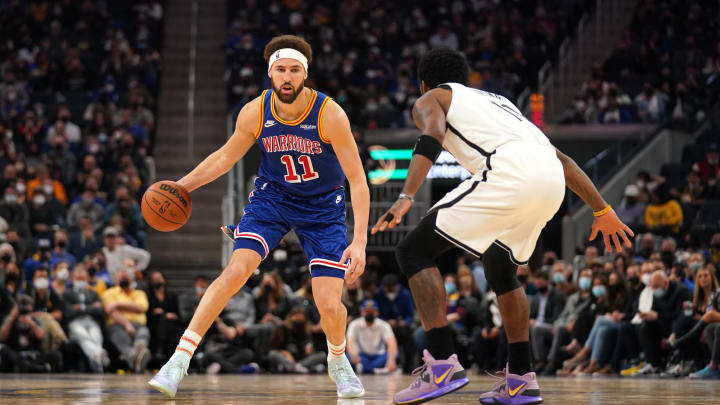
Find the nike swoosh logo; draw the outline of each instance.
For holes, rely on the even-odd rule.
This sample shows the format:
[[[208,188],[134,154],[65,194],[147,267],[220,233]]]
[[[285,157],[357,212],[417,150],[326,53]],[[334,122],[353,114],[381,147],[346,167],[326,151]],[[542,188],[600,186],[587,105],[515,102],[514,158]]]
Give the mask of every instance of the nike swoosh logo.
[[[449,369],[439,377],[436,377],[434,378],[435,384],[439,384],[443,382],[443,381],[448,375],[452,369],[452,367]]]
[[[524,387],[526,386],[526,383],[524,383],[513,389],[509,389],[508,391],[510,396],[513,397]]]
[[[273,126],[277,124],[277,122],[266,122],[264,125],[264,127],[269,127]]]

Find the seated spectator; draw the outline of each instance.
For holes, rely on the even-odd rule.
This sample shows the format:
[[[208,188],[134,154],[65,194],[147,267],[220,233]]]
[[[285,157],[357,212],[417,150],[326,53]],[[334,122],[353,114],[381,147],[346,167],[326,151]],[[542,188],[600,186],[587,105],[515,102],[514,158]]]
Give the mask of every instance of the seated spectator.
[[[683,302],[691,300],[691,293],[684,285],[669,280],[663,271],[656,271],[652,274],[650,286],[653,290],[653,303],[650,311],[640,313],[640,317],[643,321],[640,328],[639,334],[641,345],[646,361],[645,366],[636,372],[635,375],[647,375],[656,374],[661,371],[661,367],[665,364],[661,347],[662,340],[671,334],[673,324],[683,312]]]
[[[40,267],[35,270],[32,283],[33,287],[30,296],[33,300],[33,310],[36,312],[43,312],[48,313],[58,322],[62,321],[63,306],[61,298],[57,293],[50,288],[50,281],[49,272],[46,267]]]
[[[413,338],[414,330],[412,326],[415,314],[415,310],[410,293],[405,287],[399,284],[398,277],[394,274],[386,274],[382,280],[382,285],[375,293],[374,299],[377,304],[379,309],[378,313],[379,318],[384,320],[393,328],[393,332],[397,340],[403,356],[403,370],[410,373],[414,368],[417,353]]]
[[[692,171],[698,173],[701,181],[706,184],[709,180],[717,178],[718,174],[720,174],[720,155],[717,144],[712,144],[707,147],[706,158],[695,163],[692,168]]]
[[[202,297],[210,284],[210,280],[206,277],[202,275],[195,276],[193,293],[182,294],[179,298],[179,313],[181,321],[185,324],[189,323]]]
[[[520,265],[522,266],[518,266],[517,272],[517,276],[518,280],[525,290],[527,296],[533,295],[537,293],[537,289],[534,283],[531,279],[531,272],[528,266]]]
[[[630,184],[625,187],[624,198],[619,207],[616,208],[615,211],[621,221],[630,227],[634,232],[638,233],[644,224],[645,204],[639,200],[640,191],[636,184]]]
[[[102,206],[96,202],[96,194],[94,190],[90,189],[86,189],[83,191],[81,201],[73,203],[67,213],[67,218],[68,226],[72,228],[80,228],[80,223],[82,218],[88,218],[92,226],[93,232],[99,232],[102,228],[104,221],[104,210]]]
[[[102,242],[95,234],[94,229],[89,217],[80,217],[78,224],[78,230],[70,234],[69,240],[68,253],[72,254],[75,258],[82,259],[98,250],[102,248]]]
[[[115,189],[114,200],[112,203],[108,204],[105,210],[105,221],[109,222],[112,216],[117,213],[121,214],[125,223],[125,229],[137,240],[144,246],[144,231],[145,223],[142,217],[141,211],[139,206],[130,193],[129,189],[125,186],[120,185]]]
[[[361,280],[359,279],[354,282],[345,284],[342,295],[342,303],[346,306],[348,315],[348,323],[360,316],[362,302],[365,300],[365,293],[361,286]]]
[[[552,270],[552,282],[555,289],[568,297],[577,292],[577,286],[572,281],[572,267],[566,262],[562,260],[558,260],[553,263]]]
[[[667,102],[667,97],[657,91],[653,85],[649,82],[645,82],[643,86],[643,91],[635,97],[634,103],[637,109],[639,118],[643,122],[649,122],[658,123],[663,119]]]
[[[57,351],[50,351],[44,350],[42,345],[46,332],[43,328],[41,322],[33,313],[33,298],[21,294],[18,298],[18,305],[12,309],[0,327],[0,366],[0,370],[8,372],[59,372],[63,356]]]
[[[76,160],[75,156],[70,149],[66,137],[61,134],[47,136],[50,149],[46,155],[49,161],[52,177],[59,179],[61,184],[72,184],[75,178],[76,166]],[[59,198],[57,193],[54,193],[56,198],[65,206],[69,203],[66,196],[64,201]],[[47,180],[44,184],[51,184]]]
[[[54,292],[59,296],[62,297],[66,291],[68,286],[70,282],[70,268],[69,263],[64,261],[59,261],[55,266],[52,271],[52,275],[50,289]]]
[[[326,353],[315,349],[309,321],[305,308],[298,306],[291,309],[282,323],[274,329],[271,340],[271,349],[268,355],[271,371],[283,373],[291,372],[295,373],[306,374],[310,372],[321,373],[325,371]]]
[[[22,193],[18,193],[14,185],[8,185],[5,189],[3,200],[0,204],[0,217],[4,218],[10,227],[17,230],[20,235],[24,237],[30,236],[30,216],[28,207],[25,203],[25,195]],[[9,165],[6,167],[13,167]]]
[[[357,373],[375,374],[393,373],[397,368],[396,360],[398,353],[397,342],[389,324],[381,319],[377,318],[378,312],[378,305],[372,300],[368,299],[363,302],[360,317],[354,320],[349,324],[347,332],[347,352],[351,362],[355,367]]]
[[[148,327],[151,336],[150,349],[153,356],[166,361],[168,357],[174,353],[176,344],[182,335],[184,330],[184,325],[179,319],[179,304],[177,296],[173,291],[167,289],[167,283],[163,274],[159,271],[152,271],[148,278],[149,289],[147,293],[149,305],[147,313]]]
[[[553,337],[547,357],[548,362],[544,369],[536,368],[544,375],[555,375],[555,371],[560,367],[563,360],[564,353],[560,349],[571,342],[573,329],[575,322],[579,316],[591,303],[592,272],[588,267],[579,272],[578,283],[579,290],[568,297],[562,311],[557,317],[553,323],[553,327],[551,330]]]
[[[259,366],[255,363],[251,363],[254,356],[253,350],[241,343],[242,339],[240,332],[244,330],[241,324],[235,324],[231,321],[225,321],[222,317],[218,317],[201,345],[202,350],[199,362],[202,366],[206,368],[206,374],[213,375],[220,373],[255,373],[259,371]]]
[[[678,202],[670,197],[669,192],[666,186],[662,185],[657,188],[651,194],[651,200],[646,208],[645,215],[645,225],[650,232],[661,235],[670,235],[678,233],[683,222],[683,214],[682,209]]]
[[[552,343],[553,336],[552,332],[553,324],[557,318],[562,312],[565,306],[567,298],[563,293],[552,287],[549,273],[541,270],[537,272],[535,279],[535,283],[538,293],[529,298],[530,310],[530,333],[531,341],[538,368],[543,368],[548,364],[547,356]]]
[[[284,285],[278,274],[274,272],[264,274],[259,287],[259,295],[255,298],[256,318],[256,322],[264,324],[269,323],[279,326],[287,316],[292,307],[292,303],[287,295],[285,290],[282,286]]]
[[[17,297],[18,294],[24,292],[23,285],[23,281],[21,277],[19,268],[14,262],[10,262],[6,266],[4,270],[4,284],[0,286],[0,290],[6,291],[8,295],[11,299]]]
[[[102,252],[106,260],[107,271],[113,279],[116,278],[116,272],[124,266],[124,259],[133,259],[138,270],[145,270],[150,262],[150,253],[143,249],[130,246],[123,243],[119,236],[119,230],[115,227],[106,227],[103,232],[105,247],[102,248]]]
[[[72,268],[75,264],[76,260],[75,256],[67,252],[68,246],[68,233],[64,230],[57,230],[54,234],[54,245],[49,262],[50,267],[55,267],[55,265],[61,261],[67,262]]]
[[[42,188],[37,188],[32,195],[31,200],[27,204],[29,215],[29,223],[32,235],[39,238],[48,238],[52,237],[51,226],[59,224],[59,219],[57,213],[52,210],[50,202],[47,201],[45,194]]]
[[[67,205],[68,199],[64,186],[60,181],[50,178],[48,167],[42,165],[37,168],[36,177],[28,181],[26,191],[28,199],[33,198],[38,194],[35,193],[36,189],[41,190],[46,198],[47,199],[51,197],[55,199],[64,205]]]
[[[108,366],[110,362],[108,355],[103,346],[103,334],[100,326],[103,321],[104,312],[98,293],[88,288],[87,281],[88,277],[87,272],[83,264],[79,264],[74,267],[72,278],[72,286],[63,294],[64,308],[64,317],[69,333],[69,339],[79,345],[86,357],[92,372],[102,373],[104,368]]]
[[[474,336],[473,349],[473,356],[481,369],[490,372],[503,369],[505,366],[507,358],[507,351],[506,346],[507,340],[495,292],[491,290],[487,292],[481,305],[481,328],[480,332]]]
[[[134,289],[131,283],[132,275],[128,270],[121,268],[116,271],[115,278],[116,286],[108,289],[101,297],[108,318],[107,325],[107,332],[110,342],[119,350],[121,359],[136,372],[142,372],[151,358],[151,354],[148,348],[150,339],[150,332],[146,326],[147,322],[146,312],[149,306],[147,295],[141,290]]]
[[[600,114],[600,123],[605,124],[626,124],[632,122],[632,115],[630,111],[626,106],[618,104],[616,97],[610,97],[607,101],[607,105]]]
[[[698,323],[696,329],[704,329],[706,340],[710,350],[710,362],[702,369],[690,375],[690,379],[711,379],[720,377],[720,312],[717,311],[720,306],[720,292],[716,291],[712,298],[709,308]]]

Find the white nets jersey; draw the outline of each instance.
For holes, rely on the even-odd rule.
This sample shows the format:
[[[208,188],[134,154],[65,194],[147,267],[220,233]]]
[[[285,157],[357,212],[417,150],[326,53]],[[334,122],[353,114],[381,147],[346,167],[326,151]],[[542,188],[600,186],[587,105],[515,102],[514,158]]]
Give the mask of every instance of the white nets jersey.
[[[447,129],[443,147],[455,157],[460,165],[473,174],[487,169],[488,161],[487,157],[503,145],[515,141],[525,141],[547,146],[551,145],[548,139],[542,131],[526,119],[513,103],[503,96],[467,87],[457,83],[448,83],[440,86],[451,89],[452,93],[452,100],[446,116]]]
[[[459,84],[451,83],[444,86],[452,91],[452,100],[446,116],[447,130],[443,145],[473,176],[451,191],[430,210],[437,211],[435,231],[447,240],[469,252],[479,256],[493,243],[508,251],[512,262],[523,265],[531,255],[541,230],[557,211],[564,197],[565,189],[564,172],[556,151],[542,131],[526,119],[511,102],[502,96],[469,88]]]

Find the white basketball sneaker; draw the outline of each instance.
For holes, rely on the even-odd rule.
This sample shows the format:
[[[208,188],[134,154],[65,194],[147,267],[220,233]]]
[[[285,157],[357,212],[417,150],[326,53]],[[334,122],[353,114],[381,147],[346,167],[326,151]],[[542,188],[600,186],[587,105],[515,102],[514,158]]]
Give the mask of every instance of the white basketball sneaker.
[[[328,373],[331,379],[337,385],[337,395],[341,398],[356,398],[364,396],[365,392],[363,385],[355,374],[352,366],[346,356],[329,356],[328,361]]]
[[[148,383],[152,387],[161,392],[170,398],[174,398],[176,394],[180,381],[187,375],[187,371],[189,364],[189,359],[187,355],[178,353],[175,353],[168,361]]]

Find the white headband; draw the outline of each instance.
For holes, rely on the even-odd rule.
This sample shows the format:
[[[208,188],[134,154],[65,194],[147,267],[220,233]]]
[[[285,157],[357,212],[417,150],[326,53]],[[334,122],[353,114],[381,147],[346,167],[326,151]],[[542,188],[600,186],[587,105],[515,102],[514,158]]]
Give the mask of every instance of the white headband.
[[[283,48],[274,52],[270,57],[268,63],[268,73],[275,62],[280,59],[287,58],[296,60],[302,64],[306,72],[308,71],[308,62],[306,57],[302,53],[295,49],[289,48]]]

